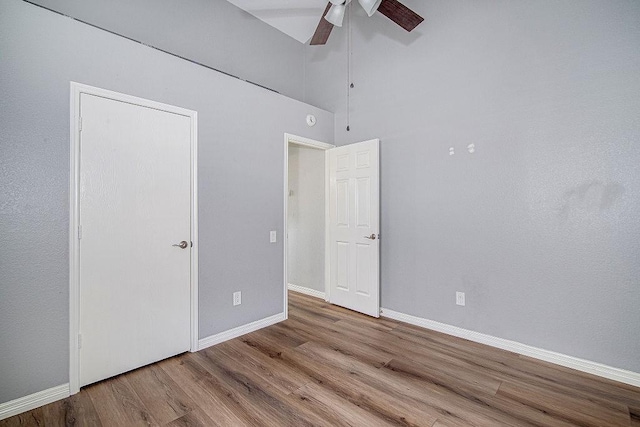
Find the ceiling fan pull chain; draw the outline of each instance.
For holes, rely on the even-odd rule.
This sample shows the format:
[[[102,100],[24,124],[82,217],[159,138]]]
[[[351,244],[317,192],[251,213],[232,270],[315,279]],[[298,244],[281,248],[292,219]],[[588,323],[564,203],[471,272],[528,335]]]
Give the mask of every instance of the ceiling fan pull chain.
[[[352,79],[351,73],[352,51],[352,33],[351,6],[349,3],[347,13],[348,11],[347,22],[348,27],[347,32],[347,81],[348,85],[347,90],[347,109],[346,113],[347,123],[346,130],[350,132],[350,94],[351,90],[354,86]]]

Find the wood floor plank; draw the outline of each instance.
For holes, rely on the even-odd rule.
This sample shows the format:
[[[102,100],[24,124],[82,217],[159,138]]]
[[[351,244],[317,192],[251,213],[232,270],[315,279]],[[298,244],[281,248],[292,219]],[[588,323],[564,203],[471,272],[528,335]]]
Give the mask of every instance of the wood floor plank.
[[[230,393],[234,394],[238,402],[245,411],[255,415],[259,425],[271,426],[282,425],[310,426],[317,425],[324,425],[321,419],[307,413],[303,413],[290,405],[285,394],[281,392],[250,370],[244,370],[233,360],[214,348],[209,348],[195,355],[197,361],[214,375],[225,383]]]
[[[36,409],[20,414],[14,416],[0,421],[0,427],[10,427],[33,426],[45,426],[44,416],[42,412],[42,408],[36,408]]]
[[[633,405],[640,400],[640,389],[632,386],[569,368],[527,357],[519,354],[519,365],[520,369],[530,372],[535,372],[539,377],[543,377],[548,381],[552,381],[559,388],[566,392],[573,391],[578,391],[590,396],[597,396],[598,398],[627,405]],[[547,382],[544,386],[551,386]]]
[[[443,387],[441,385],[405,374],[397,375],[383,368],[377,369],[355,359],[329,351],[325,348],[314,343],[307,343],[295,349],[317,364],[329,367],[349,377],[352,381],[356,380],[375,389],[384,391],[388,395],[399,396],[433,414],[436,419],[443,417],[461,419],[473,424],[492,425],[517,425],[522,421],[513,418],[508,414],[488,410],[484,405],[478,405],[476,400],[470,399],[462,391]]]
[[[495,417],[506,417],[499,425],[530,425],[554,427],[568,427],[574,425],[562,419],[555,418],[543,411],[490,392],[476,391],[470,388],[462,386],[453,381],[435,382],[435,385],[446,389],[448,394],[453,393],[447,399],[455,402],[458,397],[474,404],[470,408],[464,403],[460,404],[461,408],[467,406],[464,412],[472,414],[481,413],[490,408],[486,414],[491,414]],[[461,417],[455,413],[447,410],[442,417],[438,419],[441,424],[456,426],[461,425],[469,425],[468,416]],[[410,369],[404,368],[400,369],[394,368],[394,374],[405,376],[412,380],[431,381],[428,376],[425,380],[422,367],[414,367]],[[411,368],[413,362],[405,361]],[[479,424],[481,420],[474,420],[474,424]],[[486,425],[495,425],[494,421],[487,424],[480,423]],[[391,363],[386,368],[392,367]]]
[[[630,405],[629,409],[630,419],[630,425],[633,427],[640,427],[640,406],[636,407],[631,407]]]
[[[159,424],[145,406],[126,380],[126,375],[121,375],[89,386],[84,389],[90,398],[102,424],[107,427],[112,426],[116,427],[125,425],[130,426],[157,426]]]
[[[69,426],[85,426],[98,427],[103,425],[87,392],[81,392],[67,398],[42,407],[44,417],[46,426],[58,427]]]
[[[227,393],[223,384],[208,371],[201,366],[190,354],[183,355],[160,362],[160,367],[176,381],[190,398],[211,418],[215,420],[220,426],[234,427],[251,426],[255,420],[251,415],[243,412],[231,394]]]
[[[498,394],[512,399],[530,407],[536,408],[557,418],[580,425],[630,426],[628,408],[618,411],[612,410],[589,400],[577,399],[572,396],[560,396],[555,392],[548,389],[543,389],[529,384],[504,382],[500,387]]]
[[[173,379],[156,364],[155,364],[142,369],[138,369],[129,373],[126,378],[131,387],[136,393],[147,409],[152,413],[155,420],[161,425],[166,424],[184,415],[196,407],[193,402]]]
[[[384,318],[375,318],[335,305],[333,305],[323,300],[310,296],[294,292],[289,292],[290,306],[296,307],[301,306],[309,308],[313,311],[328,312],[343,319],[345,319],[363,322],[368,326],[377,329],[387,328],[387,330],[395,328],[401,323],[395,320]]]
[[[615,411],[619,410],[624,403],[640,400],[640,395],[636,395],[636,399],[632,399],[627,395],[624,399],[620,393],[620,389],[616,392],[610,390],[605,392],[607,386],[599,387],[594,387],[581,376],[571,376],[572,370],[558,366],[557,369],[547,369],[537,370],[541,363],[535,363],[532,359],[524,363],[520,357],[514,360],[504,359],[500,362],[489,358],[479,357],[453,350],[440,348],[429,344],[433,351],[434,358],[441,358],[445,364],[459,367],[464,370],[474,369],[484,372],[497,378],[515,383],[521,383],[532,384],[555,392],[559,395],[571,396],[589,400],[605,408],[610,408]],[[589,381],[593,381],[594,376],[585,373]]]
[[[301,333],[303,332],[314,337],[308,341],[320,342],[338,352],[351,355],[378,367],[383,365],[393,358],[393,353],[379,348],[367,342],[363,342],[360,337],[356,334],[338,326],[330,325],[321,329],[315,328],[311,324],[301,321],[291,319],[287,327]]]
[[[295,329],[292,325],[293,320],[289,319],[274,325],[274,328],[265,328],[257,332],[269,336],[283,346],[289,348],[293,348],[315,338],[313,335]]]
[[[512,384],[530,389],[536,390],[540,394],[544,394],[552,396],[556,399],[566,401],[566,404],[576,405],[580,402],[586,402],[590,408],[598,408],[598,412],[603,413],[609,412],[613,414],[625,413],[625,417],[628,411],[626,403],[626,399],[618,401],[614,399],[609,395],[604,395],[598,392],[593,393],[579,387],[568,387],[563,384],[545,385],[541,385],[537,383],[518,379],[513,379],[502,383]]]
[[[454,420],[450,419],[448,420],[442,419],[438,419],[432,427],[469,427],[470,425],[466,422],[462,420]]]
[[[289,394],[311,381],[310,378],[296,370],[292,369],[285,365],[279,363],[239,341],[230,341],[218,347],[224,354],[251,369],[258,375],[273,386],[285,394]]]
[[[482,378],[474,378],[479,376],[474,372],[460,372],[453,376],[447,371],[399,357],[398,359],[393,359],[382,367],[396,373],[401,373],[444,388],[466,393],[482,393],[488,395],[495,395],[503,381],[494,379],[490,377]]]
[[[500,363],[505,362],[507,363],[512,362],[517,363],[519,355],[515,353],[493,348],[464,339],[451,337],[445,334],[411,325],[403,324],[392,330],[389,334],[403,337],[404,339],[411,340],[419,344],[428,344],[436,348],[456,353],[462,356],[468,356],[476,358],[480,357],[492,361]]]
[[[491,373],[474,369],[473,365],[461,363],[458,359],[441,354],[428,345],[419,345],[415,343],[390,334],[374,332],[373,336],[369,334],[372,344],[363,343],[364,346],[369,345],[393,355],[401,354],[403,359],[424,369],[424,373],[432,375],[435,381],[448,381],[457,382],[484,392],[495,394],[502,380]],[[359,339],[356,337],[358,329],[350,325],[337,322],[336,327],[340,326],[345,331],[352,330],[354,340]]]
[[[308,296],[290,292],[290,319],[195,353],[186,353],[84,388],[76,395],[1,421],[0,426],[142,426],[146,425],[247,427],[252,426],[427,426],[431,427],[496,426],[594,427],[609,426],[640,427],[640,389],[585,373],[392,320],[371,318]]]
[[[431,426],[437,418],[438,413],[401,394],[389,393],[387,387],[380,389],[363,382],[349,371],[337,369],[327,364],[325,360],[315,360],[303,351],[299,351],[302,346],[285,353],[280,356],[289,363],[308,373],[317,383],[331,390],[334,394],[371,413],[377,417],[391,424],[414,426]]]
[[[341,317],[335,314],[325,310],[326,311],[314,310],[313,308],[300,305],[298,306],[290,307],[289,312],[289,317],[303,317],[313,319],[320,324],[327,324],[334,323],[342,319]]]
[[[258,333],[252,333],[240,338],[247,344],[266,356],[272,358],[289,367],[305,374],[315,382],[331,389],[338,398],[348,401],[357,406],[392,424],[419,426],[430,426],[435,420],[435,416],[400,399],[395,398],[352,379],[340,372],[328,370],[320,364],[313,363],[304,355],[296,354],[295,350],[281,346],[267,337]]]
[[[361,322],[367,326],[376,329],[384,329],[388,330],[397,327],[400,322],[386,318],[375,318],[335,305],[330,304],[324,301],[311,297],[303,296],[302,298],[295,296],[295,292],[290,292],[290,306],[296,313],[298,309],[305,308],[307,315],[309,311],[312,313],[321,313],[330,316],[339,320],[348,320]]]
[[[380,427],[399,425],[405,425],[401,423],[395,423],[385,420],[349,401],[341,398],[330,389],[314,382],[311,382],[297,390],[294,394],[300,399],[302,405],[308,405],[312,411],[317,413],[332,426],[357,426]]]
[[[198,409],[193,410],[173,421],[165,425],[168,427],[216,427],[221,425],[215,421],[205,413],[202,409],[198,408]]]
[[[627,403],[618,393],[599,391],[595,393],[593,388],[580,377],[571,377],[570,373],[545,369],[539,370],[535,368],[544,365],[536,364],[529,365],[530,361],[525,361],[517,355],[497,349],[488,348],[497,353],[492,357],[487,356],[485,351],[476,355],[471,348],[464,350],[459,349],[459,345],[464,345],[465,341],[450,337],[451,345],[439,342],[442,338],[435,340],[425,338],[424,342],[416,335],[408,334],[404,328],[399,328],[389,333],[419,345],[421,342],[430,349],[433,358],[442,360],[437,365],[447,365],[456,366],[462,369],[474,369],[505,381],[521,381],[560,391],[567,394],[579,394],[585,397],[598,395],[602,400],[607,398],[617,403]],[[640,399],[640,394],[636,399],[630,398],[631,403]]]

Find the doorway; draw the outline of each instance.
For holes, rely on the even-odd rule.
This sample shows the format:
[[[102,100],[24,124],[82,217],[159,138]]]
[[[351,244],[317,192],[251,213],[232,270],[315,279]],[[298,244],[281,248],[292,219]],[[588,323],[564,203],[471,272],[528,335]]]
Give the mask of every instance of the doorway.
[[[379,194],[379,140],[375,139],[336,147],[329,144],[285,134],[285,181],[284,185],[285,215],[284,219],[286,235],[284,247],[285,295],[285,311],[288,315],[288,289],[324,299],[330,303],[375,317],[379,316],[380,289],[379,284],[380,217]]]
[[[70,269],[70,389],[73,394],[81,387],[189,350],[195,351],[197,346],[197,171],[196,112],[110,91],[72,83],[71,194]]]
[[[285,248],[285,294],[290,290],[325,299],[326,280],[328,269],[325,252],[326,244],[326,224],[328,209],[327,201],[328,189],[326,178],[326,150],[334,148],[333,145],[288,134],[285,134],[285,231],[286,235]]]

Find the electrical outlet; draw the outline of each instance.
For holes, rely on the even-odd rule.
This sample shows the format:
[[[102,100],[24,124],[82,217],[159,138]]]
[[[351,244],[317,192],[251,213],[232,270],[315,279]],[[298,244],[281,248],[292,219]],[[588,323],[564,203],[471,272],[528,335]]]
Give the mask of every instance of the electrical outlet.
[[[233,305],[236,306],[241,304],[241,291],[238,291],[233,293]]]
[[[277,235],[276,231],[270,231],[270,243],[275,243],[277,240]]]
[[[465,293],[463,292],[456,292],[456,304],[461,306],[465,306]]]

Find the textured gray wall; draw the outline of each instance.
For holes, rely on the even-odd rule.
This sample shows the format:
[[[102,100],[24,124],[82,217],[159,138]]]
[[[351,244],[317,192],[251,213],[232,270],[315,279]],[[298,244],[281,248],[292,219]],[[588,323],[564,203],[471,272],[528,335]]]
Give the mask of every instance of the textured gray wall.
[[[68,288],[69,84],[71,80],[195,110],[199,112],[200,278],[200,334],[201,338],[283,311],[283,244],[269,244],[269,229],[283,235],[284,132],[331,141],[334,123],[332,114],[91,27],[18,0],[4,0],[0,7],[0,403],[68,382]],[[243,305],[232,307],[232,291],[243,290]],[[308,112],[317,115],[318,124],[310,129],[304,121]]]
[[[381,137],[381,275],[383,307],[633,371],[640,372],[640,159],[640,2],[631,0],[529,1],[466,0],[440,1],[402,0],[427,19],[412,33],[406,33],[379,13],[368,19],[353,5],[352,50],[351,132],[346,132],[346,26],[333,32],[328,47],[307,47],[306,100],[336,113],[336,142],[340,144]],[[466,291],[467,307],[455,306],[455,291]],[[470,155],[465,148],[473,142],[477,151]],[[448,156],[450,146],[455,147],[456,155]]]
[[[295,40],[224,0],[55,0],[28,0],[67,15],[204,64],[270,88],[295,99],[303,99],[303,45]]]
[[[319,291],[325,292],[324,274],[325,262],[325,151],[294,144],[289,144],[289,169],[288,226],[288,257],[287,262],[289,283]]]

